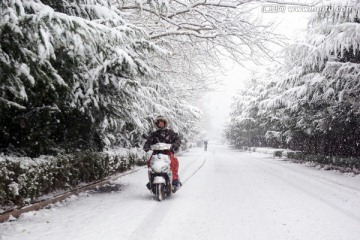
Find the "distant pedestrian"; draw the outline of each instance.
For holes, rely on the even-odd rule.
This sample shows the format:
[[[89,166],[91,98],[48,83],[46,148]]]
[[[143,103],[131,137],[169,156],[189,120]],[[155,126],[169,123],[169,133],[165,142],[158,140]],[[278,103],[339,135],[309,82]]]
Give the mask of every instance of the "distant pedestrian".
[[[209,140],[205,140],[204,143],[204,150],[207,151],[208,141]]]

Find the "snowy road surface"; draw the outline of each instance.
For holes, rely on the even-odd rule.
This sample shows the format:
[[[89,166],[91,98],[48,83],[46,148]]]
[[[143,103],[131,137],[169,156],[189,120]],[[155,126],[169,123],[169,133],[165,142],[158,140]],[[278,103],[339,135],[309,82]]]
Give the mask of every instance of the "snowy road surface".
[[[180,158],[180,176],[185,183],[178,193],[161,203],[154,200],[145,187],[147,176],[146,168],[122,178],[116,182],[125,185],[121,192],[92,194],[73,198],[52,208],[25,214],[17,221],[0,224],[0,240],[24,239],[45,240],[59,239],[89,240],[93,239],[140,240],[164,239],[178,240],[238,239],[249,240],[253,239],[264,240],[289,240],[293,239],[306,240],[360,240],[360,178],[329,171],[321,170],[272,158],[264,154],[239,152],[220,145],[209,145],[209,151],[205,153],[199,148],[183,154]],[[205,164],[194,174],[205,160]]]

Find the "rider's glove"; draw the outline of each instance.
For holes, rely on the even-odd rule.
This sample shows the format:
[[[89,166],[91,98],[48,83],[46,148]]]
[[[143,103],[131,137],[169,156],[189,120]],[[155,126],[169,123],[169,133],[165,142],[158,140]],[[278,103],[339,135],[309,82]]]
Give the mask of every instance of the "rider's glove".
[[[170,151],[174,153],[175,153],[175,148],[174,150],[173,144],[170,148]]]

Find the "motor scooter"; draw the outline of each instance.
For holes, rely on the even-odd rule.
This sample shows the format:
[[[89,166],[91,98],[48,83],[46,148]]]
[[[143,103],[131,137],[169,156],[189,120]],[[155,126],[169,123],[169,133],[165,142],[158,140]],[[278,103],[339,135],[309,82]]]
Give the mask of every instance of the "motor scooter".
[[[171,159],[169,155],[171,144],[162,143],[158,143],[151,146],[151,150],[153,151],[150,161],[148,172],[149,180],[149,188],[156,197],[157,200],[160,201],[164,200],[166,196],[171,196],[173,190],[172,181],[172,172],[170,168]]]

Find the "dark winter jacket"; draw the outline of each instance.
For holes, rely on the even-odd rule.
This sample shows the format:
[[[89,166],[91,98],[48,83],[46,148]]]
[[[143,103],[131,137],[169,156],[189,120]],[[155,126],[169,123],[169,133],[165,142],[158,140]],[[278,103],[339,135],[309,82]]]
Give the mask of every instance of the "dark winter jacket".
[[[179,148],[181,144],[181,141],[177,133],[170,129],[165,129],[167,128],[163,129],[160,129],[152,133],[148,138],[144,145],[143,149],[146,151],[150,150],[151,149],[151,145],[158,143],[163,143],[172,144],[171,149],[169,149],[173,152],[178,151]]]

